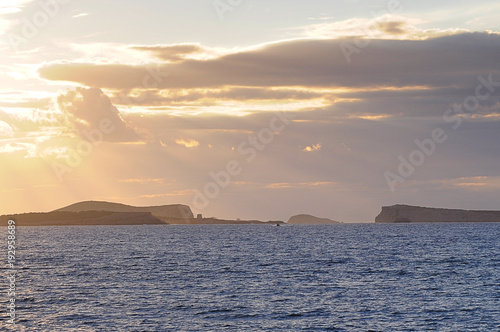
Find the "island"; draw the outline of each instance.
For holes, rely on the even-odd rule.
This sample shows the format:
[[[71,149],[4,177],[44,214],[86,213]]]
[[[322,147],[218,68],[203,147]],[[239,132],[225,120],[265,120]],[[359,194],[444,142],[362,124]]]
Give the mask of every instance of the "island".
[[[79,202],[57,210],[55,211],[70,211],[74,212],[91,211],[133,212],[148,212],[165,223],[172,224],[280,224],[284,221],[265,221],[267,222],[256,220],[229,220],[212,217],[205,218],[199,213],[195,218],[189,205],[176,204],[156,206],[138,207],[117,203],[98,201],[85,201],[83,202]]]
[[[99,201],[83,201],[49,212],[40,212],[16,214],[4,215],[0,216],[0,222],[5,225],[8,220],[15,220],[18,226],[53,226],[76,225],[119,225],[170,224],[202,224],[206,225],[213,224],[283,224],[283,221],[273,221],[245,220],[230,220],[214,218],[215,217],[203,218],[200,213],[195,218],[189,206],[180,204],[137,207],[118,203]]]
[[[0,221],[2,225],[6,225],[8,220],[14,220],[18,226],[59,226],[90,225],[131,225],[154,224],[166,224],[165,222],[148,212],[122,212],[100,211],[85,211],[79,212],[53,211],[52,212],[28,213],[8,215],[4,215],[0,216]]]
[[[375,223],[407,223],[430,222],[500,222],[500,211],[486,210],[467,210],[457,209],[435,208],[415,206],[396,204],[398,205],[386,206],[382,207],[382,211],[380,213],[375,219]]]
[[[288,222],[286,223],[291,224],[330,224],[341,223],[327,218],[321,218],[306,214],[298,214],[300,215],[295,215],[289,218]]]
[[[178,220],[186,220],[193,219],[193,214],[189,206],[180,204],[137,207],[119,203],[100,201],[83,201],[55,210],[58,212],[82,212],[97,211],[120,212],[125,213],[136,212],[134,213],[142,212],[146,212],[163,221],[163,223],[174,223]]]

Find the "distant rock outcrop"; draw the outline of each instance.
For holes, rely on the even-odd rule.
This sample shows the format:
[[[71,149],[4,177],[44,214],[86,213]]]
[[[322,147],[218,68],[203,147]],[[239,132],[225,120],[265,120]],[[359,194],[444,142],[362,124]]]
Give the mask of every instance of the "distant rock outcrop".
[[[336,221],[326,218],[320,218],[310,215],[304,214],[301,214],[290,217],[290,218],[287,223],[292,224],[323,224],[338,223],[340,222]]]
[[[123,204],[99,201],[85,201],[83,202],[79,202],[57,210],[55,211],[68,211],[72,212],[93,211],[129,212],[149,212],[156,217],[167,222],[171,220],[185,219],[188,220],[194,217],[192,212],[189,206],[180,204],[156,206],[142,207],[131,206]]]
[[[433,208],[405,205],[395,205],[391,206],[383,206],[381,212],[375,219],[375,223],[397,223],[420,222],[500,222],[500,211],[476,210],[447,209],[443,208]]]

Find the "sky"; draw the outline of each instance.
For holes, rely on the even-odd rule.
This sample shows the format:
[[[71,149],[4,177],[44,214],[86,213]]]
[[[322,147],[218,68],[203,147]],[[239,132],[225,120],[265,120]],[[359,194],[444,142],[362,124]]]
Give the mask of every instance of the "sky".
[[[398,204],[453,208],[500,210],[500,65],[500,4],[496,1],[421,1],[407,0],[373,1],[351,0],[270,1],[256,0],[119,0],[5,0],[0,5],[0,214],[49,211],[83,200],[102,200],[140,206],[182,203],[207,217],[271,220],[286,220],[292,215],[305,213],[347,222],[372,222],[382,206]]]

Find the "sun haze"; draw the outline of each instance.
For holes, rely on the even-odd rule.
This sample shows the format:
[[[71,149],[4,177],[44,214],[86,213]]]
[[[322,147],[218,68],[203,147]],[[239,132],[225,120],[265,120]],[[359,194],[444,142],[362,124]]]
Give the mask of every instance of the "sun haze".
[[[498,64],[500,49],[499,3],[494,1],[384,1],[375,6],[369,1],[168,1],[130,1],[12,0],[0,5],[0,178],[0,214],[34,211],[48,211],[80,201],[99,200],[135,205],[188,204],[195,213],[231,218],[282,220],[299,213],[323,215],[344,221],[372,221],[382,206],[396,203],[474,209],[497,209],[500,190],[500,70]]]

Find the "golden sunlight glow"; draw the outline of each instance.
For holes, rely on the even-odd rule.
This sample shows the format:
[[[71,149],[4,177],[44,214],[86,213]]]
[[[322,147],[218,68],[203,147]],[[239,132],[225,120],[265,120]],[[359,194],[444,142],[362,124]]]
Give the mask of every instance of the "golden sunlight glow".
[[[491,192],[500,190],[500,177],[495,175],[495,146],[500,115],[500,73],[496,59],[500,49],[500,34],[496,16],[500,6],[492,3],[425,6],[392,13],[383,6],[371,9],[355,0],[347,1],[336,10],[325,0],[305,8],[292,1],[238,6],[223,23],[210,5],[193,12],[190,2],[153,1],[144,6],[117,1],[105,7],[94,1],[30,0],[1,0],[0,9],[0,73],[0,189],[3,213],[56,209],[78,201],[98,199],[134,204],[183,204],[193,206],[198,191],[210,199],[203,214],[224,217],[232,208],[238,217],[272,213],[281,218],[280,214],[303,207],[320,211],[362,205],[345,212],[370,216],[381,203],[413,198],[393,192],[384,174],[395,173],[400,190],[413,190],[416,202],[435,197],[435,204],[458,197],[445,193],[455,192],[496,203]],[[408,160],[423,153],[426,158],[410,176],[400,177],[399,154]],[[478,111],[445,113],[449,107],[468,105]],[[433,129],[443,129],[447,144],[436,143]],[[453,152],[462,149],[463,159]],[[459,144],[473,136],[474,142]],[[450,164],[456,174],[450,179]],[[332,204],[321,203],[326,196]]]
[[[362,115],[353,115],[348,118],[356,118],[368,120],[379,120],[392,117],[394,116],[390,114],[364,114]]]

